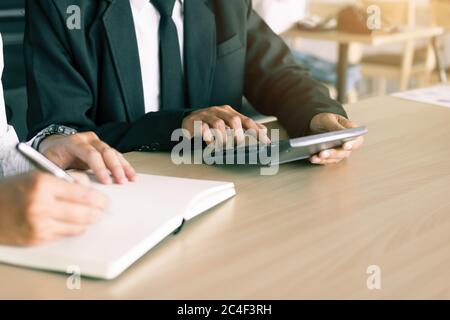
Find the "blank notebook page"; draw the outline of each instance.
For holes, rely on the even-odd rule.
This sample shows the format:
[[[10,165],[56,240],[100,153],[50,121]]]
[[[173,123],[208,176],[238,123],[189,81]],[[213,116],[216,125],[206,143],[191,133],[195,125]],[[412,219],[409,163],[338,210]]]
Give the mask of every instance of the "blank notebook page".
[[[171,177],[140,175],[137,182],[121,185],[95,185],[95,187],[106,194],[110,199],[111,205],[103,219],[82,236],[64,239],[56,243],[34,248],[19,248],[0,246],[0,261],[32,267],[63,271],[70,265],[80,266],[83,274],[83,267],[88,275],[107,274],[111,277],[117,270],[125,268],[180,226],[184,218],[190,219],[197,214],[199,203],[201,207],[208,209],[230,197],[235,194],[233,183],[173,178]],[[213,195],[222,194],[226,195],[221,197],[220,201]],[[212,202],[205,206],[205,201],[211,197]]]

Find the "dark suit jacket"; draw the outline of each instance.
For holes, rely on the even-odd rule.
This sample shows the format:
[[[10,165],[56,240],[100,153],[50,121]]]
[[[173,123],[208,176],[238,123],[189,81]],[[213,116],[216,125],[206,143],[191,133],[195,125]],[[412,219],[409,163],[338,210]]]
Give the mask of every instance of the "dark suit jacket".
[[[10,107],[7,105],[5,105],[6,111],[7,120],[8,124],[10,124],[12,119],[12,113]]]
[[[128,0],[28,0],[27,7],[25,50],[28,83],[29,105],[28,121],[31,137],[50,124],[64,124],[83,131],[92,130],[103,140],[123,152],[135,150],[143,146],[148,150],[168,150],[172,145],[170,137],[173,130],[180,127],[183,119],[190,111],[211,106],[230,105],[239,111],[244,95],[256,109],[264,114],[277,116],[293,137],[306,134],[311,119],[318,113],[329,112],[346,115],[340,104],[330,98],[326,88],[309,77],[306,70],[294,62],[286,45],[270,29],[252,9],[251,0],[186,0],[184,14],[185,36],[185,70],[188,84],[189,108],[145,114],[143,92],[138,51],[131,8]],[[80,30],[70,30],[66,27],[67,9],[71,4],[80,6],[82,14]]]

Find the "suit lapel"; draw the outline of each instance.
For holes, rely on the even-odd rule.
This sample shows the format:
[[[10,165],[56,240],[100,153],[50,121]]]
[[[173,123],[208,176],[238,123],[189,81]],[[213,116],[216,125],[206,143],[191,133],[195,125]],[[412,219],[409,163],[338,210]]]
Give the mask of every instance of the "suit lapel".
[[[184,7],[184,26],[185,30],[184,35],[185,65],[187,84],[189,96],[189,107],[193,108],[208,107],[209,103],[216,60],[216,26],[215,17],[212,11],[208,0],[185,0]]]
[[[128,115],[130,121],[134,121],[145,114],[145,107],[139,55],[132,12],[129,1],[119,0],[102,0],[110,3],[103,17],[103,22],[113,61],[120,84]]]

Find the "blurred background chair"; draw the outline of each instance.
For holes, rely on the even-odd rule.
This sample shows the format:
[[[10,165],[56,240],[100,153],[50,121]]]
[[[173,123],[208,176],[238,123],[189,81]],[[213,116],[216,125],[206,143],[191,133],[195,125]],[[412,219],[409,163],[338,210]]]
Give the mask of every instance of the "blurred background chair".
[[[316,49],[320,44],[326,54],[321,54],[315,50],[307,50],[309,40],[298,40],[292,44],[294,56],[300,64],[301,62],[310,69],[311,76],[327,85],[332,95],[336,98],[337,94],[335,85],[337,81],[337,62],[335,57],[337,56],[337,48],[336,44],[325,42],[315,45]],[[359,63],[362,52],[361,46],[357,45],[352,45],[349,50],[349,60],[350,64],[347,73],[347,80],[346,89],[347,87],[346,99],[349,104],[358,101],[358,85],[362,78],[361,69]],[[331,2],[308,0],[305,14],[324,20],[335,16],[345,7],[353,3],[346,0]]]
[[[436,65],[435,55],[432,44],[432,39],[430,38],[423,44],[416,46],[415,40],[408,40],[404,44],[402,53],[379,52],[372,54],[364,55],[361,60],[361,68],[363,77],[375,80],[378,95],[386,95],[388,79],[397,79],[400,87],[395,89],[402,91],[410,89],[411,79],[416,78],[418,86],[427,86],[430,82],[432,73]],[[417,26],[416,13],[416,0],[361,0],[360,2],[364,9],[371,5],[375,5],[380,8],[382,17],[382,22],[396,28],[407,28],[412,29]]]
[[[299,0],[254,0],[255,9],[265,20],[274,31],[280,34],[291,28],[307,15],[313,15],[319,19],[324,19],[334,15],[342,8],[350,3],[348,0],[339,1],[334,3]],[[335,85],[337,80],[337,48],[336,44],[325,41],[312,41],[305,39],[293,38],[289,39],[285,39],[290,47],[295,58],[298,63],[303,65],[309,70],[311,77],[327,85],[331,92],[332,96],[337,97]],[[348,69],[347,78],[347,99],[350,103],[357,100],[357,92],[356,88],[358,83],[361,78],[361,73],[357,64],[351,64]],[[354,56],[355,50],[350,50],[350,55]],[[358,60],[358,58],[350,60]]]
[[[445,41],[438,42],[437,38],[433,44],[437,54],[440,56],[443,65],[438,67],[438,72],[441,72],[440,77],[446,81],[450,78],[450,67],[448,67],[446,72],[445,68],[450,62],[450,47],[447,42],[450,42],[450,0],[431,0],[431,11],[433,23],[438,26],[444,28],[446,33],[441,39]]]

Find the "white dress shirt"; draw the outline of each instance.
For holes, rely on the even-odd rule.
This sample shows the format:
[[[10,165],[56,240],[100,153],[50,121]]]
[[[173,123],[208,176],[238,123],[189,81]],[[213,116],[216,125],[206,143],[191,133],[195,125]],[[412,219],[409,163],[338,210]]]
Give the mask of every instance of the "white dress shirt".
[[[149,0],[130,0],[134,22],[139,53],[144,95],[145,109],[146,113],[159,111],[161,102],[160,91],[160,74],[159,51],[159,31],[160,15],[158,11]],[[184,27],[183,22],[183,0],[177,0],[174,9],[172,17],[177,28],[180,47],[181,60],[183,64]]]
[[[18,138],[13,127],[9,126],[8,127],[3,93],[3,89],[1,81],[0,82],[0,177],[13,175],[29,171],[31,167],[27,161],[21,157],[15,149],[15,147],[18,142]],[[0,35],[0,79],[2,75],[4,67],[3,54],[3,46],[1,34]]]

